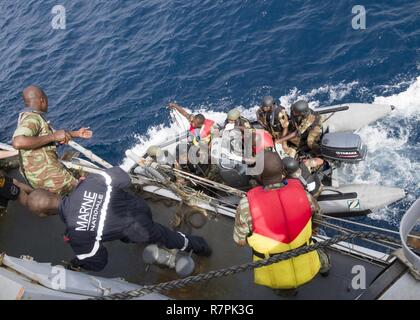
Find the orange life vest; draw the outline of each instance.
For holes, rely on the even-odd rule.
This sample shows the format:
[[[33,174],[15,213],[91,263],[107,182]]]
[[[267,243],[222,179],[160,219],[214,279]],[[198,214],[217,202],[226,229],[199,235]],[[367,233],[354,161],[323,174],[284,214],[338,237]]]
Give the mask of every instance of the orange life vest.
[[[295,249],[311,243],[312,225],[310,204],[304,189],[299,180],[289,179],[286,186],[272,190],[267,190],[262,187],[256,187],[247,193],[252,219],[253,230],[252,235],[246,238],[254,253],[254,261],[267,258],[271,255]],[[282,289],[295,288],[313,279],[320,269],[320,261],[316,250],[306,254],[265,267],[255,269],[254,274],[255,283],[273,288]]]
[[[207,119],[206,118],[201,128],[194,128],[191,124],[189,131],[193,137],[193,143],[196,144],[199,142],[209,143],[211,138],[211,130],[214,124],[214,121]]]

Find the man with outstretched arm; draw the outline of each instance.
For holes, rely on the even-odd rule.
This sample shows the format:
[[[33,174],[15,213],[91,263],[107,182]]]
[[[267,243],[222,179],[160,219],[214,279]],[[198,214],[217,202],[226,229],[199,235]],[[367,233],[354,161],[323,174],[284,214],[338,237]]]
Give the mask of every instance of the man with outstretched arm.
[[[169,103],[168,108],[172,110],[176,110],[189,121],[190,125],[189,132],[189,141],[195,145],[199,145],[201,143],[210,145],[211,139],[214,136],[219,134],[218,131],[219,130],[217,125],[214,121],[210,119],[206,119],[204,115],[200,114],[193,115],[187,112],[184,108],[179,105],[175,103]]]
[[[42,188],[58,194],[64,195],[72,191],[77,184],[77,180],[72,175],[59,161],[56,149],[56,143],[66,144],[74,138],[79,138],[88,139],[92,137],[92,132],[86,128],[82,128],[77,131],[53,130],[46,119],[45,114],[48,110],[48,97],[41,88],[32,85],[23,90],[23,99],[26,107],[24,111],[20,114],[17,128],[13,136],[13,147],[19,151],[20,164],[21,172],[29,184],[34,188]]]

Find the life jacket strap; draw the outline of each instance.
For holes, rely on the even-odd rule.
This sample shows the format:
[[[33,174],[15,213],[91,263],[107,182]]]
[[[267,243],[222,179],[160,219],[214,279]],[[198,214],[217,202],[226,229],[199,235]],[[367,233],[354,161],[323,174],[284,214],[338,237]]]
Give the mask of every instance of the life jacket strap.
[[[268,255],[261,253],[253,249],[252,250],[253,255],[259,257],[257,258],[266,259]],[[279,253],[274,253],[268,254],[269,257],[271,257],[285,252],[278,252]],[[292,250],[296,250],[301,248],[309,244],[306,243]],[[286,252],[288,251],[284,251]]]

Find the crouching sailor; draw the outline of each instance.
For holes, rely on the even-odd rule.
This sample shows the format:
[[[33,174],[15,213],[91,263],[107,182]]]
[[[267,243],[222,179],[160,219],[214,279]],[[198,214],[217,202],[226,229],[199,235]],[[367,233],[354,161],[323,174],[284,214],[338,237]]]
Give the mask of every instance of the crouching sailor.
[[[312,211],[316,210],[316,202],[309,193],[305,191],[299,180],[293,179],[283,180],[283,166],[282,161],[278,154],[270,151],[264,151],[264,168],[261,178],[263,185],[252,189],[247,193],[247,197],[242,199],[237,210],[234,232],[234,241],[242,246],[247,243],[252,248],[254,261],[264,259],[273,255],[311,244],[312,228]],[[256,284],[263,285],[275,289],[278,294],[291,293],[297,293],[296,288],[312,280],[319,272],[326,274],[329,268],[328,256],[323,252],[313,251],[294,258],[276,263],[265,267],[254,269],[254,280]]]
[[[69,243],[76,254],[76,258],[71,261],[70,265],[72,269],[82,268],[87,270],[100,271],[106,266],[108,259],[108,253],[103,243],[116,240],[120,240],[127,243],[152,243],[163,245],[169,249],[179,249],[185,251],[191,251],[197,255],[210,256],[211,250],[203,238],[175,232],[153,221],[151,210],[145,201],[125,191],[132,184],[129,175],[117,166],[102,172],[101,175],[91,175],[81,182],[71,194],[62,198],[50,192],[39,189],[32,192],[28,199],[28,205],[31,211],[41,216],[59,214],[67,228],[65,240]]]

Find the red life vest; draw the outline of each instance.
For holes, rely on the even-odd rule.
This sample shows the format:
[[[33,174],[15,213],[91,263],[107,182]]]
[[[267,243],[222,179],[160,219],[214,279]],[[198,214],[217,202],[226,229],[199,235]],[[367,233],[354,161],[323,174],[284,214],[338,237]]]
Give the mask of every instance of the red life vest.
[[[195,137],[199,136],[199,141],[202,142],[208,143],[210,141],[211,135],[211,130],[215,122],[209,119],[205,119],[205,120],[201,128],[194,128],[191,124],[190,127],[189,132]]]
[[[289,243],[296,238],[311,218],[311,208],[306,193],[299,180],[293,179],[289,179],[287,185],[281,188],[273,190],[266,190],[261,186],[253,189],[247,192],[253,224],[253,232],[260,234],[283,243]]]
[[[259,153],[264,151],[266,149],[270,148],[274,148],[274,144],[272,135],[267,131],[261,129],[257,129],[255,133],[256,135],[256,139],[255,143],[254,152],[255,155]]]
[[[247,193],[252,218],[253,234],[246,239],[254,252],[254,261],[274,254],[292,250],[311,243],[312,227],[312,217],[310,204],[304,189],[299,180],[289,179],[287,185],[278,189],[266,190],[262,187],[256,187]],[[254,273],[255,283],[274,288],[295,288],[313,279],[320,269],[320,261],[316,250],[294,258],[276,263],[271,266],[255,269]]]

